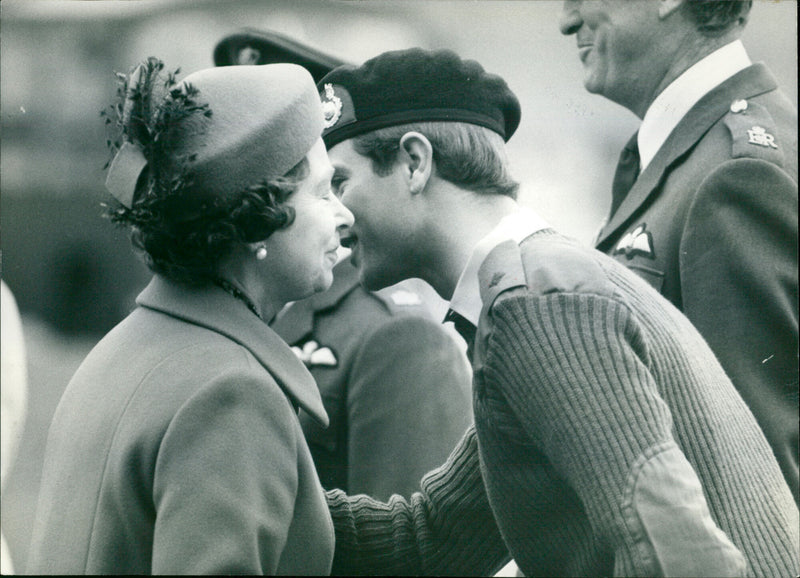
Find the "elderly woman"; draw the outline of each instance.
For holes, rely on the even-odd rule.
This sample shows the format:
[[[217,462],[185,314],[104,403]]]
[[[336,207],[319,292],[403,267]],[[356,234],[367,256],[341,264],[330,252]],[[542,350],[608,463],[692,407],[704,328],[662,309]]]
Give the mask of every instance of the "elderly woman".
[[[286,303],[325,289],[331,284],[341,228],[352,224],[352,216],[330,192],[332,170],[321,138],[323,114],[314,82],[306,69],[288,64],[215,68],[196,72],[177,84],[173,75],[162,75],[162,62],[150,59],[122,81],[123,102],[116,108],[123,137],[109,171],[107,186],[120,203],[112,211],[114,220],[130,227],[133,239],[155,276],[137,299],[138,307],[94,348],[70,382],[56,411],[49,435],[28,571],[39,574],[67,573],[324,574],[330,571],[334,545],[332,526],[324,496],[298,420],[299,408],[326,424],[327,418],[313,379],[291,350],[266,324]]]

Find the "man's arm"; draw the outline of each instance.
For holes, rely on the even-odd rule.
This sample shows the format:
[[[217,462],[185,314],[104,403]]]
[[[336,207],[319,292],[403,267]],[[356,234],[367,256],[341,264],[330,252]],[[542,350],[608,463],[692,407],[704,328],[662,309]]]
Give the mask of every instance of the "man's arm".
[[[697,408],[670,407],[661,396],[650,367],[651,350],[670,347],[671,339],[651,339],[627,306],[611,298],[588,293],[553,293],[546,295],[513,291],[497,299],[491,310],[492,325],[483,372],[492,379],[475,385],[477,398],[484,396],[488,421],[479,422],[476,400],[476,426],[511,432],[522,429],[529,440],[578,497],[598,541],[613,550],[615,575],[698,575],[719,576],[740,575],[745,569],[744,557],[712,520],[700,480],[673,437],[672,412],[694,412]],[[538,542],[540,549],[568,541],[567,529],[554,524]],[[517,560],[547,559],[550,551],[531,551]],[[660,370],[680,373],[687,367],[679,361]],[[516,423],[500,411],[507,406],[516,417]],[[513,546],[523,548],[525,536],[517,536]],[[498,519],[513,512],[494,511]],[[524,487],[518,488],[521,495],[529,494]],[[658,363],[669,356],[661,352]]]
[[[339,575],[491,575],[500,569],[510,558],[493,517],[481,475],[475,429],[470,427],[445,464],[427,475],[421,482],[422,492],[413,494],[409,500],[394,495],[388,503],[382,503],[365,496],[348,496],[339,490],[329,491],[327,495],[336,533],[336,549],[332,573]]]
[[[726,372],[754,413],[774,450],[791,489],[798,501],[798,273],[798,184],[774,163],[753,159],[739,159],[723,164],[706,178],[697,192],[683,231],[680,252],[680,273],[684,312],[708,342]]]

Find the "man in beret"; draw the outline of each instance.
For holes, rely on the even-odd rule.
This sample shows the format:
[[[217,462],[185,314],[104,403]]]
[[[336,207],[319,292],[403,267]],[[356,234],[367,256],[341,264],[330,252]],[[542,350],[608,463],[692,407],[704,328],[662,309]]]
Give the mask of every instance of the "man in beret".
[[[427,280],[450,305],[449,317],[468,342],[473,371],[474,424],[443,466],[422,478],[421,492],[384,503],[334,490],[327,495],[336,530],[335,571],[348,573],[485,574],[496,571],[511,555],[525,574],[548,575],[794,575],[800,567],[797,506],[756,420],[690,321],[644,281],[608,256],[561,236],[537,215],[516,205],[517,183],[509,176],[504,144],[521,121],[518,101],[503,79],[450,52],[413,49],[385,53],[357,67],[338,67],[319,82],[326,118],[324,138],[334,170],[333,189],[356,218],[342,242],[351,247],[364,284],[374,290],[412,276]]]
[[[409,495],[418,488],[421,476],[444,461],[472,421],[470,385],[471,373],[461,337],[439,323],[447,306],[431,288],[416,278],[371,293],[360,285],[358,271],[346,257],[335,266],[333,285],[326,291],[289,305],[270,325],[288,343],[310,371],[318,386],[331,424],[324,428],[305,411],[300,414],[301,424],[324,489],[340,488],[350,494],[363,493],[386,500],[394,493]],[[343,61],[269,30],[246,29],[223,38],[213,51],[216,66],[289,62],[304,66],[317,81]]]
[[[561,33],[576,36],[586,89],[626,107],[644,121],[623,151],[613,186],[610,214],[598,237],[597,247],[644,278],[685,314],[704,336],[725,370],[753,412],[772,447],[796,501],[800,499],[798,385],[798,221],[797,111],[764,64],[752,64],[740,39],[753,1],[714,1],[632,2],[620,0],[609,2],[565,2],[560,22]]]

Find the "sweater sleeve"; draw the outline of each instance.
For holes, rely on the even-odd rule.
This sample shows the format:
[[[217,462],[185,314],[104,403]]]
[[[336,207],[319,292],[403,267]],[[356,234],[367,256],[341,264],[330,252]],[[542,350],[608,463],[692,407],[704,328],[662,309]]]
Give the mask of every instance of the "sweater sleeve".
[[[511,296],[498,299],[492,309],[492,331],[488,339],[483,377],[476,381],[476,395],[499,395],[504,398],[525,434],[544,453],[560,477],[575,491],[598,539],[614,551],[615,575],[738,575],[744,571],[744,559],[711,518],[698,477],[673,438],[671,409],[660,396],[654,375],[654,370],[645,333],[628,307],[613,298],[589,294],[556,293],[542,296],[516,290]],[[692,388],[688,371],[685,386]]]
[[[421,482],[421,492],[413,494],[409,501],[395,494],[386,504],[363,495],[348,496],[339,490],[328,491],[328,501],[336,532],[336,548],[332,573],[340,575],[492,575],[510,559],[493,517],[481,476],[475,428],[471,426],[444,465],[426,475]]]

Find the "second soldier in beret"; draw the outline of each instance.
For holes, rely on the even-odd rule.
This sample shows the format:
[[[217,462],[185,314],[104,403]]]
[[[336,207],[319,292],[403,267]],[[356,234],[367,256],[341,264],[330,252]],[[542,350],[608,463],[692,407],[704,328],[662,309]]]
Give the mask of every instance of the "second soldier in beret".
[[[325,141],[335,172],[332,186],[356,220],[341,242],[351,247],[364,284],[374,290],[408,277],[422,277],[450,302],[450,316],[470,344],[475,424],[445,464],[423,479],[420,493],[384,504],[334,491],[328,494],[337,537],[334,571],[347,573],[492,574],[511,555],[525,575],[635,576],[652,575],[794,575],[798,568],[798,509],[775,458],[754,417],[691,322],[639,277],[609,257],[562,236],[533,212],[516,205],[517,184],[508,174],[504,142],[512,136],[521,118],[518,101],[503,79],[450,52],[415,49],[385,53],[357,67],[339,67],[319,83],[326,115]]]

